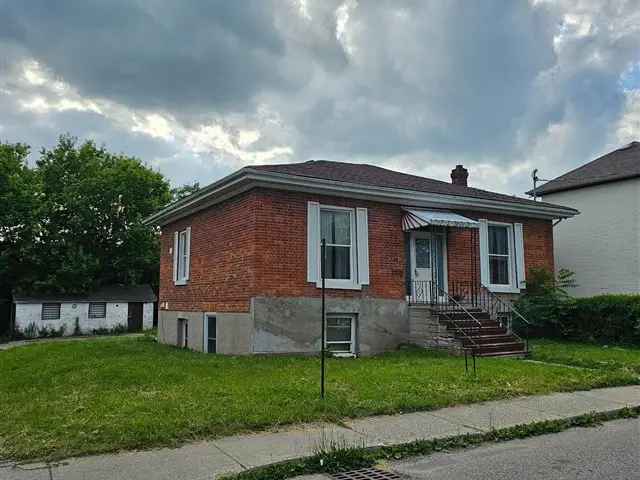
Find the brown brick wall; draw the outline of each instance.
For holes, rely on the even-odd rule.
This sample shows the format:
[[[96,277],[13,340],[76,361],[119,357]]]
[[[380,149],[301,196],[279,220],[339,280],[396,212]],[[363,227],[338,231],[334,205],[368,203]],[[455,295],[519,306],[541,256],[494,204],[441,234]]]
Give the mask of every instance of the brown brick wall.
[[[316,297],[320,295],[320,291],[315,285],[307,282],[307,201],[315,201],[328,205],[355,208],[362,207],[368,209],[369,235],[370,286],[363,286],[362,291],[344,290],[329,290],[330,296],[348,297],[373,296],[383,298],[404,299],[404,239],[401,225],[402,213],[400,206],[349,199],[270,190],[262,190],[260,194],[260,213],[257,220],[257,237],[261,243],[256,255],[256,293],[262,296],[299,296]]]
[[[525,267],[527,271],[533,268],[546,268],[553,272],[554,266],[552,221],[532,218],[476,212],[458,212],[461,214],[474,219],[485,218],[491,221],[510,223],[522,223],[523,227],[525,258]],[[455,280],[469,281],[475,278],[478,282],[480,278],[479,245],[479,236],[477,230],[452,228],[448,232],[447,239],[448,253],[447,258],[449,279],[450,283]],[[476,262],[471,262],[469,258],[475,258]]]
[[[401,226],[402,211],[400,206],[353,199],[262,189],[255,189],[162,228],[159,302],[169,302],[168,310],[228,312],[249,312],[251,298],[257,296],[318,297],[321,291],[307,281],[306,264],[307,255],[306,238],[307,201],[317,201],[322,204],[354,208],[363,207],[368,209],[369,233],[370,286],[364,286],[361,291],[345,290],[328,290],[328,295],[335,297],[373,297],[403,300],[405,294],[404,273],[405,269],[404,238]],[[543,266],[553,270],[553,239],[551,222],[526,218],[465,212],[466,216],[506,222],[524,223],[525,261],[527,269]],[[479,276],[477,232],[467,229],[448,229],[447,242],[449,279],[469,280]],[[173,246],[173,233],[188,226],[192,227],[190,280],[186,286],[174,286],[172,278],[173,260],[170,250]]]
[[[181,311],[244,312],[249,311],[249,302],[255,287],[255,254],[256,250],[255,229],[256,207],[260,201],[257,192],[251,191],[163,227],[161,238],[160,277],[160,286],[159,303],[169,302],[168,310]],[[176,286],[173,282],[173,255],[169,252],[173,247],[174,232],[182,230],[188,226],[191,227],[190,278],[188,285]]]

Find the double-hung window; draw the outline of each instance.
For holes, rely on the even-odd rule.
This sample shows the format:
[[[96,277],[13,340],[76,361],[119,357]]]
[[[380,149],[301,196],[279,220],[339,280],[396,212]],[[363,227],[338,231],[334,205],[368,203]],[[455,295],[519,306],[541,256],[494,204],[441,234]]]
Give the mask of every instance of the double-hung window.
[[[490,224],[488,227],[488,247],[490,284],[504,286],[511,285],[512,255],[510,246],[512,235],[511,226]]]
[[[190,252],[191,232],[191,228],[189,227],[184,230],[175,232],[174,237],[174,248],[173,252],[174,268],[174,283],[178,285],[183,285],[188,282],[190,274]]]
[[[315,283],[318,288],[322,285],[322,270],[323,266],[321,245],[324,238],[326,244],[324,268],[326,288],[347,289],[361,289],[363,285],[369,285],[368,209],[359,207],[353,208],[325,205],[309,200],[307,208],[307,281]]]
[[[325,279],[334,280],[353,282],[354,264],[354,253],[355,249],[352,242],[354,229],[353,210],[346,209],[321,208],[320,212],[321,226],[320,232],[321,232],[320,238],[326,241]]]
[[[481,266],[481,281],[486,287],[495,292],[510,293],[518,293],[521,289],[526,287],[525,278],[524,229],[522,223],[510,223],[492,222],[485,219],[480,219],[480,244]]]
[[[328,314],[326,321],[326,349],[337,354],[355,354],[355,319],[354,315],[338,314]]]

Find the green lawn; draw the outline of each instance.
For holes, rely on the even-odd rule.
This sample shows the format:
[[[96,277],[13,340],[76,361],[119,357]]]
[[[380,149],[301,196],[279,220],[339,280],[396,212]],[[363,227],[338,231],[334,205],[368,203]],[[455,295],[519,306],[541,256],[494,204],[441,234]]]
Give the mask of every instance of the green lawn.
[[[175,444],[193,439],[217,436],[293,423],[407,411],[525,395],[635,383],[638,377],[626,371],[608,369],[596,370],[578,369],[505,359],[479,359],[477,378],[464,374],[464,359],[416,350],[403,351],[372,358],[350,359],[331,359],[328,363],[328,397],[324,403],[318,399],[319,360],[315,358],[285,357],[227,357],[199,354],[156,344],[149,337],[105,338],[80,342],[50,342],[0,352],[0,456],[17,459],[38,458],[58,458],[74,455]]]
[[[538,360],[590,368],[611,369],[609,370],[621,369],[640,374],[640,348],[636,347],[605,346],[565,341],[541,340],[532,341],[533,353],[533,358]]]

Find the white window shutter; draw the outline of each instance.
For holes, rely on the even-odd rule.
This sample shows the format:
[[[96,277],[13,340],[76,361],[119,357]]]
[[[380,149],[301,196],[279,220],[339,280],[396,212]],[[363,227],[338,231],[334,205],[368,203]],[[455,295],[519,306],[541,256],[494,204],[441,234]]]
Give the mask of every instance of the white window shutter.
[[[525,288],[526,284],[525,260],[524,253],[524,247],[523,224],[519,223],[514,223],[515,256],[516,264],[517,288]]]
[[[178,277],[178,240],[179,232],[175,231],[177,232],[174,232],[173,255],[173,278],[174,284],[177,283]]]
[[[358,283],[361,285],[369,285],[369,257],[368,234],[368,213],[366,208],[356,208],[356,224],[357,256],[358,278]]]
[[[307,282],[317,282],[320,278],[319,265],[320,267],[320,206],[318,202],[312,202],[308,202],[307,219]]]
[[[490,281],[489,274],[488,237],[488,223],[487,219],[479,219],[479,239],[480,261],[480,265],[481,283],[486,286],[488,286]]]
[[[186,227],[185,252],[185,258],[186,256],[185,265],[185,280],[188,280],[190,277],[190,254],[191,232],[191,227]]]

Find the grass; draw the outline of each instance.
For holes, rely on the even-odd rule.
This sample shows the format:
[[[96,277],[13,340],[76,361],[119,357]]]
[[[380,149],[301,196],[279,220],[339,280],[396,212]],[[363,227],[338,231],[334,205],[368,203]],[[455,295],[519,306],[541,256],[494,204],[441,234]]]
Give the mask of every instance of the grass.
[[[440,408],[451,405],[520,396],[636,383],[639,377],[627,371],[611,369],[593,370],[577,369],[506,359],[479,359],[477,377],[464,374],[464,359],[418,350],[410,350],[357,360],[333,359],[328,361],[327,400],[318,399],[319,359],[307,357],[228,357],[199,354],[157,344],[146,337],[104,338],[79,342],[57,342],[37,344],[0,352],[0,457],[16,459],[56,458],[126,449],[176,445],[185,441],[310,421],[338,421],[342,418]]]
[[[608,346],[565,341],[545,340],[537,340],[532,343],[533,347],[534,359],[542,361],[576,366],[580,367],[613,370],[625,370],[631,373],[640,374],[640,347],[632,347]]]

